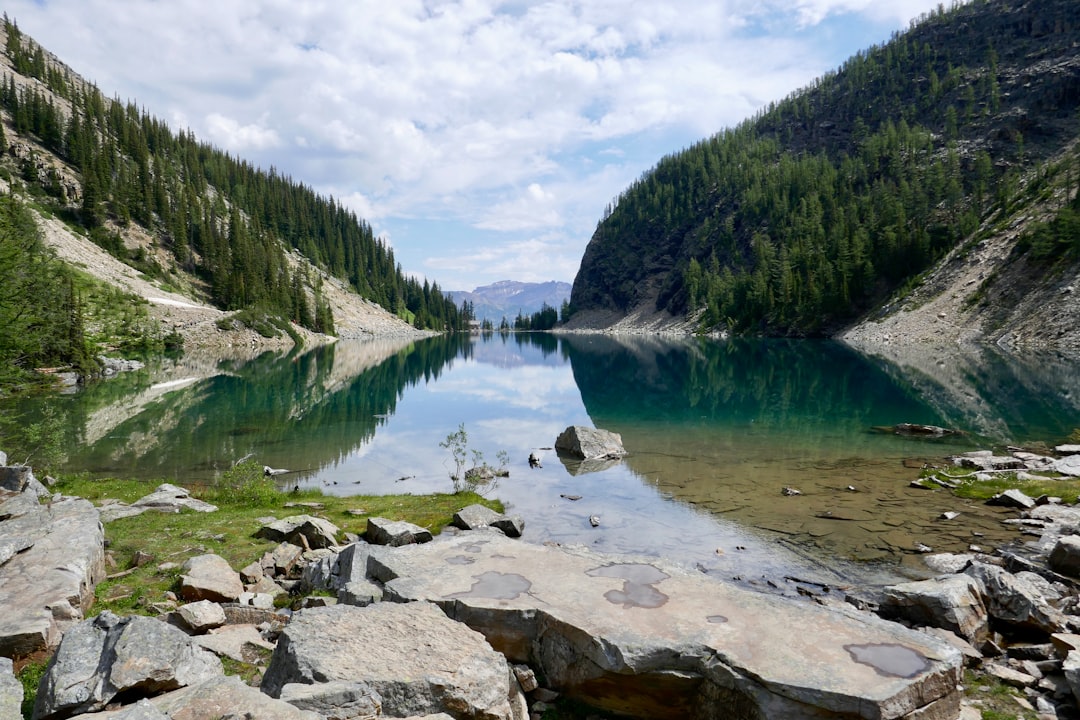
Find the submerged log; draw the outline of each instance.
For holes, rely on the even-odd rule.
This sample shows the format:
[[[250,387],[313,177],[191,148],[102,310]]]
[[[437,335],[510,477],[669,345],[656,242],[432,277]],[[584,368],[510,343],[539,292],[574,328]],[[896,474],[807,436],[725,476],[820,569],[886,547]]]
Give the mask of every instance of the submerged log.
[[[963,431],[932,425],[909,423],[902,423],[890,426],[874,426],[872,430],[878,433],[893,434],[906,436],[925,437],[931,437],[936,438],[957,435],[965,435]]]

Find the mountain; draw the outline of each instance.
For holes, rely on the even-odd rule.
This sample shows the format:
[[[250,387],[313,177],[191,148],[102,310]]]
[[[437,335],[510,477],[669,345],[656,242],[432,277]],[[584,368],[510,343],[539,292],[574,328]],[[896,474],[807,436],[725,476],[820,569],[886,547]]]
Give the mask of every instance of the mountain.
[[[529,283],[506,280],[479,287],[471,291],[449,291],[449,295],[459,307],[464,302],[471,302],[476,320],[490,320],[497,326],[504,317],[512,323],[518,315],[529,316],[541,310],[544,305],[559,310],[571,295],[571,285],[565,282],[551,281],[540,283]]]
[[[929,13],[887,42],[851,57],[842,67],[733,128],[665,158],[629,188],[605,212],[587,248],[572,291],[570,327],[602,327],[636,318],[690,323],[698,329],[774,335],[830,335],[858,322],[916,310],[943,293],[959,296],[948,317],[952,332],[1018,339],[1010,312],[1021,303],[1062,335],[1040,334],[1036,341],[1080,346],[1076,306],[1060,299],[1077,296],[1066,289],[1078,278],[1077,187],[1080,183],[1080,28],[1074,0],[978,0]],[[950,278],[977,258],[984,266],[955,287]],[[1063,311],[1073,322],[1053,322]]]
[[[100,349],[122,349],[129,340],[149,347],[171,332],[181,339],[199,324],[205,338],[244,325],[260,336],[300,336],[316,333],[358,336],[381,332],[408,333],[410,326],[439,331],[461,329],[466,320],[436,284],[405,277],[389,246],[374,235],[370,225],[339,202],[279,172],[257,168],[196,138],[190,131],[176,131],[134,103],[111,99],[27,36],[5,15],[3,21],[4,42],[0,65],[0,184],[20,207],[0,228],[8,242],[36,224],[45,242],[73,268],[52,285],[70,285],[64,307],[80,320],[74,334]],[[74,361],[71,349],[43,354],[4,354],[16,344],[0,336],[0,363],[48,364]],[[140,337],[116,343],[106,329],[111,326],[140,326]],[[113,297],[115,285],[150,301],[151,308]],[[180,318],[159,311],[161,306],[199,311]],[[134,307],[127,319],[113,319],[119,305]],[[46,297],[39,289],[14,304]],[[10,328],[0,306],[0,335]],[[37,244],[27,243],[27,257],[37,257]],[[45,310],[34,305],[29,313],[40,316]],[[22,222],[22,212],[30,213],[32,223]]]

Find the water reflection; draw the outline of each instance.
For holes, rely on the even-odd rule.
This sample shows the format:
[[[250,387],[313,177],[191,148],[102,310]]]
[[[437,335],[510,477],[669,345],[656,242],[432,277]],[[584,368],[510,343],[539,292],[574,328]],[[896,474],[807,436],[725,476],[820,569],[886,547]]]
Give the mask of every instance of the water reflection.
[[[585,544],[602,551],[658,554],[747,582],[791,575],[835,584],[839,567],[845,577],[919,566],[915,544],[958,552],[976,540],[985,550],[1009,539],[995,510],[907,487],[917,471],[904,467],[904,459],[938,456],[982,443],[972,435],[945,445],[869,432],[871,427],[906,422],[951,425],[1018,442],[1031,433],[1050,441],[1076,423],[1077,365],[976,358],[954,372],[926,372],[883,359],[872,360],[832,342],[766,340],[722,342],[685,338],[496,334],[486,338],[438,337],[420,341],[346,342],[300,354],[210,363],[190,361],[105,383],[60,401],[69,419],[70,470],[191,482],[208,481],[242,456],[294,471],[286,480],[340,494],[452,491],[453,460],[438,444],[464,423],[470,449],[494,465],[500,449],[511,453],[510,474],[492,492],[526,518],[529,540]],[[594,472],[575,475],[550,450],[556,436],[570,424],[594,425],[620,433],[631,456]],[[962,511],[958,521],[940,521],[944,511]],[[856,572],[839,564],[843,559],[862,562]],[[540,456],[542,468],[528,467],[529,453]],[[798,487],[800,496],[781,496],[783,486]]]

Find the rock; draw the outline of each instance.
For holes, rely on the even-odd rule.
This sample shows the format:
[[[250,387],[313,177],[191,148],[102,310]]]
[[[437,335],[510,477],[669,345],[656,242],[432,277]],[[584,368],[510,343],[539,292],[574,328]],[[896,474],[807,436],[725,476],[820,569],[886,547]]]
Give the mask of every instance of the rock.
[[[80,720],[94,720],[98,718],[112,720],[260,720],[264,719],[283,720],[323,720],[319,714],[297,708],[283,701],[268,697],[256,688],[245,685],[238,676],[221,676],[138,703],[143,712],[154,712],[159,714],[128,715],[128,711],[136,706],[131,706],[118,714],[110,712],[80,716]]]
[[[212,553],[189,558],[182,566],[183,574],[181,578],[181,597],[188,601],[209,600],[215,602],[235,602],[244,590],[238,573],[233,570],[225,559]]]
[[[0,718],[7,720],[16,720],[22,717],[21,705],[24,697],[22,682],[14,676],[13,662],[10,658],[0,657]]]
[[[274,608],[274,595],[259,593],[253,593],[245,591],[240,593],[236,600],[239,605],[246,606],[250,606],[256,608],[269,610]]]
[[[383,597],[382,588],[367,579],[349,581],[345,586],[339,589],[337,597],[339,603],[362,607],[381,601]]]
[[[525,523],[524,519],[519,515],[508,516],[502,515],[490,525],[499,530],[508,537],[513,538],[518,538],[522,536],[524,531]]]
[[[366,538],[369,543],[397,547],[404,545],[430,542],[433,536],[429,530],[404,521],[392,521],[378,517],[373,517],[368,519]]]
[[[988,505],[1011,507],[1027,510],[1036,507],[1036,502],[1021,491],[1016,489],[1010,489],[1000,493],[996,494],[985,502]]]
[[[791,487],[783,487],[781,493],[785,496],[798,496],[803,495],[801,491],[795,488]]]
[[[270,651],[274,650],[274,644],[266,641],[255,625],[247,624],[225,625],[208,634],[198,636],[193,639],[196,644],[220,657],[227,657],[237,661],[254,664],[262,659],[263,655],[262,651]]]
[[[1080,634],[1066,633],[1055,633],[1051,635],[1051,641],[1057,653],[1062,657],[1073,651],[1080,651]]]
[[[1080,454],[1080,444],[1063,444],[1054,447],[1055,452],[1062,455],[1067,455]]]
[[[1080,577],[1080,536],[1070,535],[1059,538],[1050,553],[1048,562],[1051,569],[1057,572],[1074,577]]]
[[[502,516],[488,507],[478,504],[473,504],[461,509],[454,514],[451,524],[464,530],[473,530],[491,525]]]
[[[337,544],[336,536],[341,530],[332,523],[324,519],[308,515],[297,515],[266,524],[255,533],[256,537],[270,540],[276,542],[285,542],[311,549],[332,547]]]
[[[18,465],[10,466],[2,465],[0,468],[0,489],[9,491],[15,493],[21,493],[28,488],[30,481],[34,478],[32,468],[26,465]]]
[[[303,553],[303,549],[297,545],[283,541],[272,551],[264,555],[261,565],[265,572],[270,575],[286,576],[290,575],[299,562]]]
[[[264,578],[264,575],[261,563],[257,562],[253,562],[239,571],[242,582],[246,584],[255,583]]]
[[[919,625],[927,625],[952,631],[977,647],[987,638],[989,632],[988,615],[980,596],[980,586],[974,578],[964,575],[949,575],[939,578],[900,584],[884,588],[878,612],[883,617],[891,619],[902,618]]]
[[[300,709],[314,712],[327,720],[346,720],[375,719],[382,715],[382,698],[372,687],[362,682],[342,680],[312,684],[290,683],[282,688],[280,699]]]
[[[1035,686],[1039,679],[1026,673],[995,663],[988,663],[983,666],[984,671],[989,675],[999,680],[1005,684],[1021,689]]]
[[[1075,477],[1080,477],[1080,454],[1063,457],[1055,461],[1052,468],[1059,473]]]
[[[522,691],[528,693],[538,689],[538,682],[534,672],[529,666],[522,664],[516,664],[511,667]]]
[[[448,615],[483,633],[493,647],[515,663],[528,662],[552,689],[604,711],[659,719],[697,717],[768,718],[954,718],[959,708],[960,653],[938,639],[852,609],[830,608],[747,590],[652,557],[614,557],[575,547],[536,545],[492,535],[480,542],[466,534],[371,557],[372,575],[386,578],[386,597],[397,602],[437,602]]]
[[[224,610],[219,604],[206,600],[181,605],[175,612],[175,616],[182,628],[195,635],[201,635],[214,628],[220,627],[226,623],[226,618]]]
[[[556,438],[555,449],[560,452],[582,460],[598,460],[619,458],[625,456],[627,452],[622,445],[621,435],[606,430],[579,426],[569,426]]]
[[[7,556],[0,569],[0,656],[21,657],[57,647],[65,629],[82,618],[93,602],[95,584],[105,577],[104,534],[97,509],[88,501],[77,498],[54,499],[49,505],[41,505],[29,488],[0,506],[0,527],[0,556]]]
[[[250,606],[231,603],[222,605],[228,625],[245,624],[258,625],[265,623],[284,625],[288,618],[287,615],[281,615],[289,611],[277,610],[279,611],[256,608]]]
[[[1024,630],[1037,630],[1049,635],[1067,629],[1067,622],[1063,613],[1050,605],[1035,586],[997,566],[981,562],[974,562],[963,572],[979,582],[987,610],[992,618]]]
[[[945,520],[949,521],[959,517],[960,513],[953,511],[947,511],[942,513],[939,517],[939,519]]]
[[[974,559],[974,554],[961,554],[939,553],[937,554],[927,555],[923,560],[927,566],[933,571],[940,574],[956,574],[962,572]]]
[[[1080,704],[1080,651],[1069,651],[1063,662],[1063,671],[1074,698]]]
[[[166,483],[157,487],[153,493],[147,495],[132,503],[132,507],[149,509],[167,512],[179,512],[182,508],[198,512],[212,512],[217,511],[218,507],[191,497],[189,491],[183,488]]]
[[[988,471],[1013,470],[1022,470],[1026,467],[1023,461],[1017,458],[1010,456],[978,455],[969,453],[964,455],[954,458],[954,464],[961,467],[977,469]]]
[[[33,717],[38,720],[47,720],[100,710],[118,696],[129,702],[210,679],[222,674],[222,665],[216,657],[193,644],[191,638],[180,630],[158,620],[139,616],[120,618],[106,611],[96,618],[82,622],[68,630],[49,665],[39,687]]]
[[[960,652],[963,657],[965,666],[972,667],[977,667],[981,665],[983,660],[982,654],[970,643],[952,631],[941,628],[932,627],[921,628],[925,632],[941,639]]]
[[[280,585],[269,578],[263,576],[256,582],[244,586],[245,592],[256,594],[268,595],[272,597],[287,593]]]
[[[262,682],[263,692],[278,698],[287,684],[344,681],[365,683],[382,697],[382,714],[391,717],[447,712],[459,717],[511,718],[509,668],[505,659],[491,648],[482,635],[449,618],[434,605],[424,602],[404,604],[380,603],[362,608],[342,605],[304,610],[296,614],[283,632]]]

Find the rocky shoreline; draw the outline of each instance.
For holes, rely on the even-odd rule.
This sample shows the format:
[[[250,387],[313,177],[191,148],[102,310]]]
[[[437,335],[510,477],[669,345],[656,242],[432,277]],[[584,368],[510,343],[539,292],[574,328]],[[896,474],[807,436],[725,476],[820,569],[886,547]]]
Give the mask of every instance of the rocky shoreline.
[[[605,556],[583,548],[531,544],[522,539],[523,522],[477,505],[461,509],[441,536],[407,523],[370,518],[364,537],[349,536],[316,514],[266,519],[251,532],[278,545],[258,562],[237,570],[212,553],[183,560],[179,587],[146,608],[157,617],[101,615],[88,619],[96,584],[105,578],[103,522],[147,511],[216,512],[181,488],[165,485],[136,503],[96,507],[84,500],[53,494],[25,466],[0,467],[0,603],[7,609],[0,623],[0,655],[12,658],[53,653],[39,688],[33,718],[211,718],[247,716],[293,718],[538,718],[560,694],[629,717],[822,718],[977,718],[1001,693],[963,693],[966,681],[1017,689],[1008,706],[1043,720],[1080,717],[1080,510],[1051,497],[1036,501],[1011,491],[1004,499],[1021,511],[1007,522],[1022,529],[1028,542],[993,553],[925,554],[931,579],[836,593],[812,593],[798,601],[739,588],[654,558]],[[1061,446],[1058,457],[973,453],[955,458],[956,474],[1053,467],[1080,475],[1080,447]],[[7,663],[0,663],[0,708],[18,708],[22,690]],[[255,666],[258,688],[224,673],[223,661]],[[277,608],[291,596],[297,611]]]

